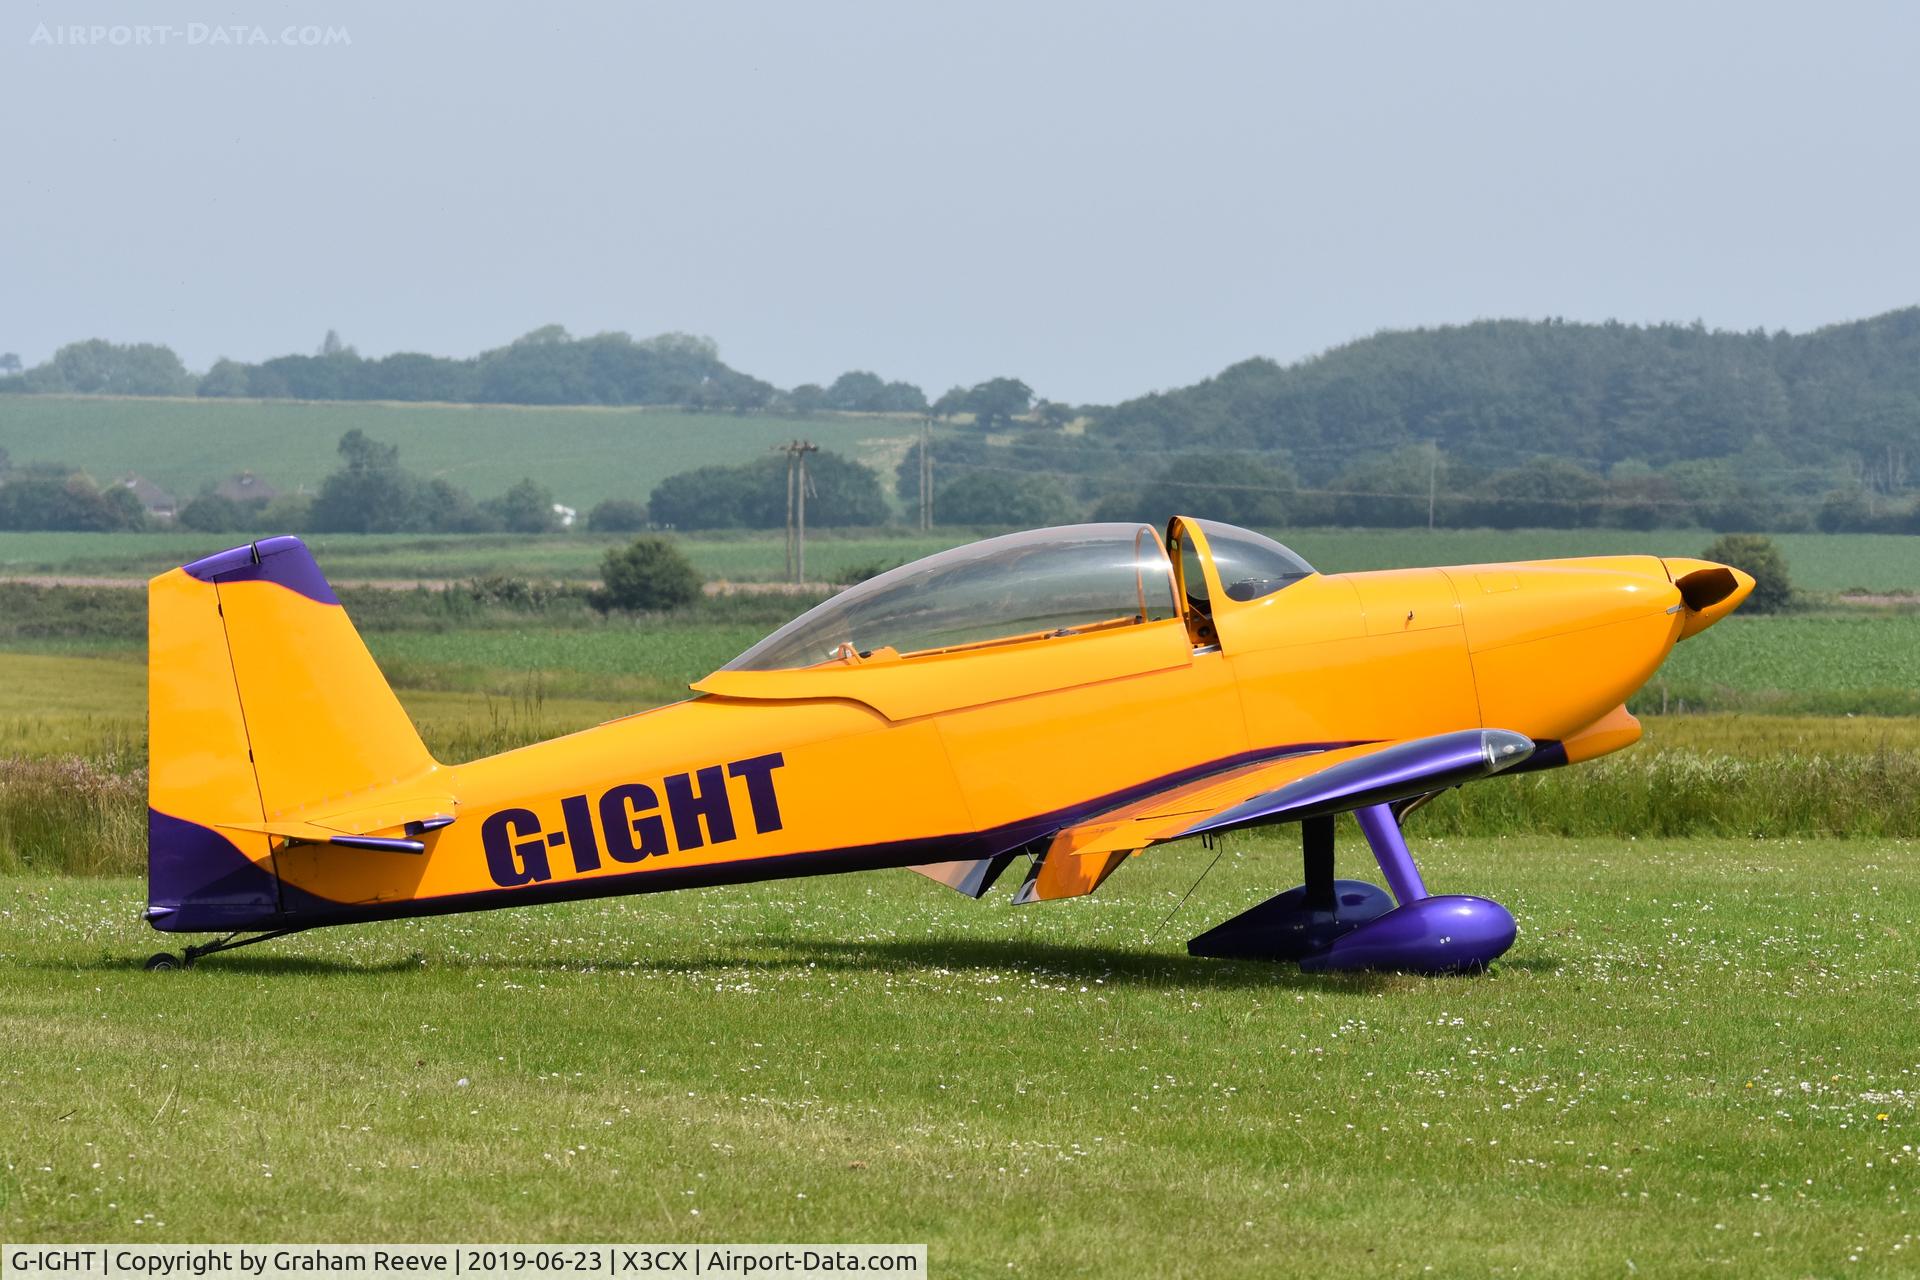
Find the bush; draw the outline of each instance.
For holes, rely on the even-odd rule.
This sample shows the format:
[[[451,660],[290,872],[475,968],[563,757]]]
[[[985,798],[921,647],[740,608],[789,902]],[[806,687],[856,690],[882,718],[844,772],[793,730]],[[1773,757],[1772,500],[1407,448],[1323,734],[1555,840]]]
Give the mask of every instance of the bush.
[[[132,494],[116,486],[105,494],[84,474],[14,471],[0,488],[0,530],[105,531],[139,528],[145,518]]]
[[[593,532],[633,533],[645,530],[650,522],[647,504],[629,499],[612,498],[604,500],[592,508],[588,516],[588,529]]]
[[[251,523],[246,512],[235,502],[218,494],[201,494],[188,502],[178,511],[177,522],[181,527],[201,532],[222,534],[242,531]]]
[[[551,491],[529,478],[521,480],[499,497],[482,503],[482,510],[496,520],[509,532],[535,534],[553,532],[560,528],[560,521]]]
[[[701,596],[702,578],[670,538],[657,536],[640,537],[625,548],[608,550],[602,564],[603,588],[593,596],[593,604],[603,611],[616,610],[637,611],[674,609],[688,604]]]
[[[1176,458],[1141,490],[1139,509],[1145,521],[1163,526],[1170,515],[1183,514],[1254,528],[1282,526],[1289,522],[1296,486],[1292,473],[1276,460],[1226,454],[1191,454]]]
[[[906,562],[892,559],[879,559],[847,566],[833,576],[834,584],[841,586],[850,586],[863,582],[899,567]]]
[[[1743,607],[1754,612],[1779,612],[1792,606],[1795,595],[1785,560],[1771,538],[1757,534],[1728,534],[1717,539],[1701,554],[1704,559],[1738,568],[1755,578],[1755,587]]]
[[[300,493],[279,495],[265,504],[255,522],[261,529],[271,534],[304,533],[310,528],[314,501],[311,495]]]
[[[1028,528],[1060,524],[1073,518],[1073,502],[1057,482],[1048,477],[976,471],[962,475],[937,489],[934,511],[937,521],[947,524]]]
[[[707,466],[666,477],[652,492],[648,505],[652,518],[665,527],[689,529],[784,527],[787,519],[787,459],[776,455],[733,466]],[[886,523],[891,514],[876,473],[865,466],[824,449],[812,455],[807,468],[811,489],[806,508],[807,524],[822,527],[877,526]]]

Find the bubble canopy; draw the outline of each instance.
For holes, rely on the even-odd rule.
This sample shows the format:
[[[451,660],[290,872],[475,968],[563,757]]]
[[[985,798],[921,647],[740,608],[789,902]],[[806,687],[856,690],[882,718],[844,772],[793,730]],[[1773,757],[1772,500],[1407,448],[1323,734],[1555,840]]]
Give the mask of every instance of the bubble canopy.
[[[730,671],[790,670],[830,661],[924,654],[999,642],[1073,635],[1178,617],[1170,560],[1158,533],[1150,524],[1094,523],[1021,532],[964,545],[888,571],[840,593],[768,636],[723,668]]]

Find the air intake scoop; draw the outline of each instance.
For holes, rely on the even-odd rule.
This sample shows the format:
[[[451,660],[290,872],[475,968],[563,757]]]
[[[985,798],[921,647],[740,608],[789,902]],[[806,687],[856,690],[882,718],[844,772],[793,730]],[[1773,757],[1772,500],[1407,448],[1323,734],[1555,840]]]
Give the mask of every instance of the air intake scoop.
[[[1686,639],[1704,630],[1734,610],[1753,589],[1754,581],[1748,574],[1732,567],[1698,559],[1666,558],[1663,562],[1680,594],[1686,617],[1679,639]]]

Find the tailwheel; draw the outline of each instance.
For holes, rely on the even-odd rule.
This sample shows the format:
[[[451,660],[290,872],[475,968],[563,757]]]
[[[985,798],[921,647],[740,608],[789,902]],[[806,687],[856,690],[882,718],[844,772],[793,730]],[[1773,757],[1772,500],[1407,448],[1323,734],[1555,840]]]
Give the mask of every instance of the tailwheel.
[[[304,924],[272,930],[251,936],[242,936],[236,933],[213,941],[187,946],[178,954],[164,952],[153,955],[145,962],[144,969],[154,971],[191,968],[202,957],[284,937],[313,926]]]

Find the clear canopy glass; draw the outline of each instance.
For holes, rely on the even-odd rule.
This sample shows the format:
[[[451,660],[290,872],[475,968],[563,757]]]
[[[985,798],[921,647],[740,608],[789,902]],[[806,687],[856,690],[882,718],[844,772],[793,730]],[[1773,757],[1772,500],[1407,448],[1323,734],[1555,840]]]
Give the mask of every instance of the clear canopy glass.
[[[795,669],[833,660],[864,659],[890,651],[903,655],[1021,639],[1074,634],[1177,617],[1171,564],[1157,531],[1147,524],[1099,523],[1027,531],[964,545],[880,574],[826,601],[759,642],[723,669],[738,671]]]
[[[1189,519],[1187,523],[1199,529],[1205,537],[1224,592],[1229,599],[1243,602],[1261,598],[1314,574],[1312,566],[1285,545],[1258,533],[1235,526],[1207,520]]]

